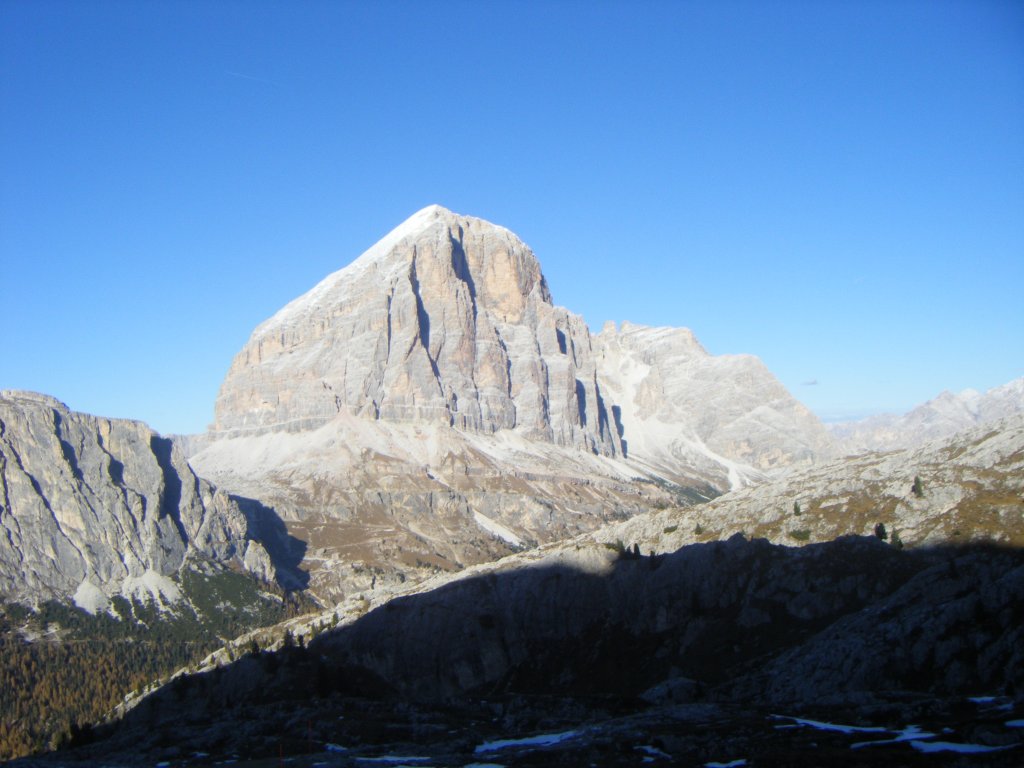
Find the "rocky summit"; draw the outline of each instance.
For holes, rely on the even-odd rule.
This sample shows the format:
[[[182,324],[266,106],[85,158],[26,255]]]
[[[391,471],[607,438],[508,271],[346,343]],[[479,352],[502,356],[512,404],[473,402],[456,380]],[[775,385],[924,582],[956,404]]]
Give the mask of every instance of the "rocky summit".
[[[233,362],[217,398],[215,423],[190,460],[199,473],[224,487],[268,503],[309,546],[307,563],[317,595],[333,598],[426,569],[452,570],[508,553],[521,546],[558,540],[654,507],[703,500],[763,478],[763,472],[813,460],[829,450],[830,436],[755,357],[709,355],[687,329],[648,328],[627,323],[592,335],[582,318],[554,304],[537,258],[525,243],[505,228],[433,205],[413,215],[345,268],[333,274],[260,325]]]
[[[512,429],[532,439],[580,448],[608,456],[621,455],[619,429],[598,384],[595,354],[588,330],[580,318],[554,305],[535,255],[517,236],[500,227],[432,205],[412,216],[346,268],[334,274],[260,325],[235,359],[217,397],[215,431],[218,436],[234,436],[274,430],[300,431],[319,427],[343,412],[396,423],[442,424],[466,431],[489,433]]]

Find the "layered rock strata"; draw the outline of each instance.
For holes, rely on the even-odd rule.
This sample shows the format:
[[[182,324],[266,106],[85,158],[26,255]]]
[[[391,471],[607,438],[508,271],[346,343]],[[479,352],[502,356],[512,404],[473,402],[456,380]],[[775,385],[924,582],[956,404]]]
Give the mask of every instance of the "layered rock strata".
[[[137,421],[100,418],[74,412],[53,398],[26,392],[0,391],[0,597],[33,603],[50,598],[71,598],[90,611],[102,608],[113,594],[147,594],[161,602],[173,603],[178,591],[171,578],[192,557],[252,571],[268,581],[277,576],[265,546],[248,534],[249,520],[234,500],[195,475],[173,443]]]
[[[710,355],[688,328],[653,328],[626,322],[619,328],[608,322],[594,341],[598,354],[599,377],[617,420],[623,427],[623,439],[629,458],[670,476],[681,467],[700,467],[724,489],[739,487],[761,477],[761,473],[797,464],[808,464],[829,454],[833,441],[819,420],[781,385],[759,359],[751,355]]]

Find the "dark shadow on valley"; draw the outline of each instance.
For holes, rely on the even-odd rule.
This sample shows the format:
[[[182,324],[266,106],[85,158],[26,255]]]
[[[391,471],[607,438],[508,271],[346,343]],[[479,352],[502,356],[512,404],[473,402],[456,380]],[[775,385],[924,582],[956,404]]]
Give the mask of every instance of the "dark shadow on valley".
[[[660,707],[706,705],[806,708],[837,702],[908,701],[941,696],[1022,695],[1024,683],[1024,551],[984,544],[903,551],[874,537],[847,536],[831,542],[791,548],[736,536],[726,541],[690,545],[670,554],[643,555],[628,543],[582,552],[574,562],[550,562],[460,579],[429,592],[397,598],[348,624],[323,631],[306,644],[296,642],[274,653],[251,647],[229,666],[175,681],[140,704],[120,722],[97,732],[116,751],[171,731],[195,749],[238,749],[235,732],[242,721],[273,728],[338,701],[376,702],[388,712],[415,705],[470,714],[489,702],[505,711],[510,701],[574,701],[581,718],[595,706],[637,713]]]

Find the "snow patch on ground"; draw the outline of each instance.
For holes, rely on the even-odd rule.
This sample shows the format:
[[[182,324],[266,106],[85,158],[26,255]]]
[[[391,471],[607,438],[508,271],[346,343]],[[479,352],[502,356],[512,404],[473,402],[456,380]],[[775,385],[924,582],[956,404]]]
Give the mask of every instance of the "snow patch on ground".
[[[857,742],[851,745],[851,749],[856,749],[868,746],[891,744],[909,741],[920,740],[934,738],[937,734],[920,729],[918,725],[909,725],[901,731],[895,731],[895,737],[891,739],[887,739]]]
[[[910,741],[911,745],[915,750],[924,753],[952,752],[956,753],[971,754],[1001,751],[1013,748],[1018,745],[993,746],[965,743],[943,742]]]
[[[109,604],[109,600],[100,588],[87,580],[83,580],[72,597],[74,604],[79,608],[92,615],[108,610]]]
[[[1007,697],[1003,696],[978,696],[974,697],[969,697],[968,700],[975,704],[983,711],[1012,711],[1014,707],[1013,701]]]
[[[671,759],[671,755],[651,745],[640,745],[634,748],[643,752],[648,756],[654,758],[658,758]]]
[[[800,726],[806,726],[825,731],[836,732],[847,734],[860,733],[886,733],[890,732],[886,728],[878,726],[872,726],[866,727],[838,724],[789,716],[773,715],[773,719],[785,719],[792,720],[793,724],[778,726],[775,728],[788,728]]]
[[[541,747],[552,746],[576,737],[581,733],[576,730],[540,735],[516,739],[498,740],[484,743],[475,748],[474,753],[479,754],[486,752],[496,751],[511,747],[536,746]]]
[[[496,537],[501,539],[514,546],[522,546],[522,542],[517,535],[508,528],[478,512],[474,511],[473,516],[478,525]]]
[[[742,758],[727,762],[709,762],[704,764],[705,768],[739,768],[747,765],[747,760]]]
[[[793,724],[777,726],[775,728],[788,728],[806,726],[821,730],[846,734],[865,733],[881,733],[892,734],[894,738],[852,743],[851,749],[902,742],[907,743],[918,752],[929,753],[950,752],[968,754],[994,752],[1013,748],[1019,745],[992,746],[977,744],[940,741],[930,741],[938,734],[922,730],[918,725],[910,725],[900,730],[892,730],[876,726],[867,727],[844,725],[787,716],[773,715],[774,719],[792,719]],[[970,700],[977,704],[991,703],[994,697],[977,697]],[[1023,727],[1024,721],[1018,721]]]

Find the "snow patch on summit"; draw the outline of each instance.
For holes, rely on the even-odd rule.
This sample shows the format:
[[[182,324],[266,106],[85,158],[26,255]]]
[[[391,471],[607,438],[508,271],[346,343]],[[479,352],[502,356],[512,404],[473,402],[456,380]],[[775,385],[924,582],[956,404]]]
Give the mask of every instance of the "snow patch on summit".
[[[285,326],[322,304],[343,285],[355,282],[371,269],[381,269],[386,257],[405,240],[415,238],[430,227],[460,218],[473,218],[456,214],[440,205],[432,204],[416,212],[389,232],[345,267],[330,274],[310,290],[287,304],[270,318],[259,325],[254,332],[254,337],[268,330]],[[409,266],[406,261],[398,260],[389,265],[388,272],[382,272],[380,279],[387,282],[399,272]],[[511,233],[506,229],[497,225],[488,224],[496,230]]]

